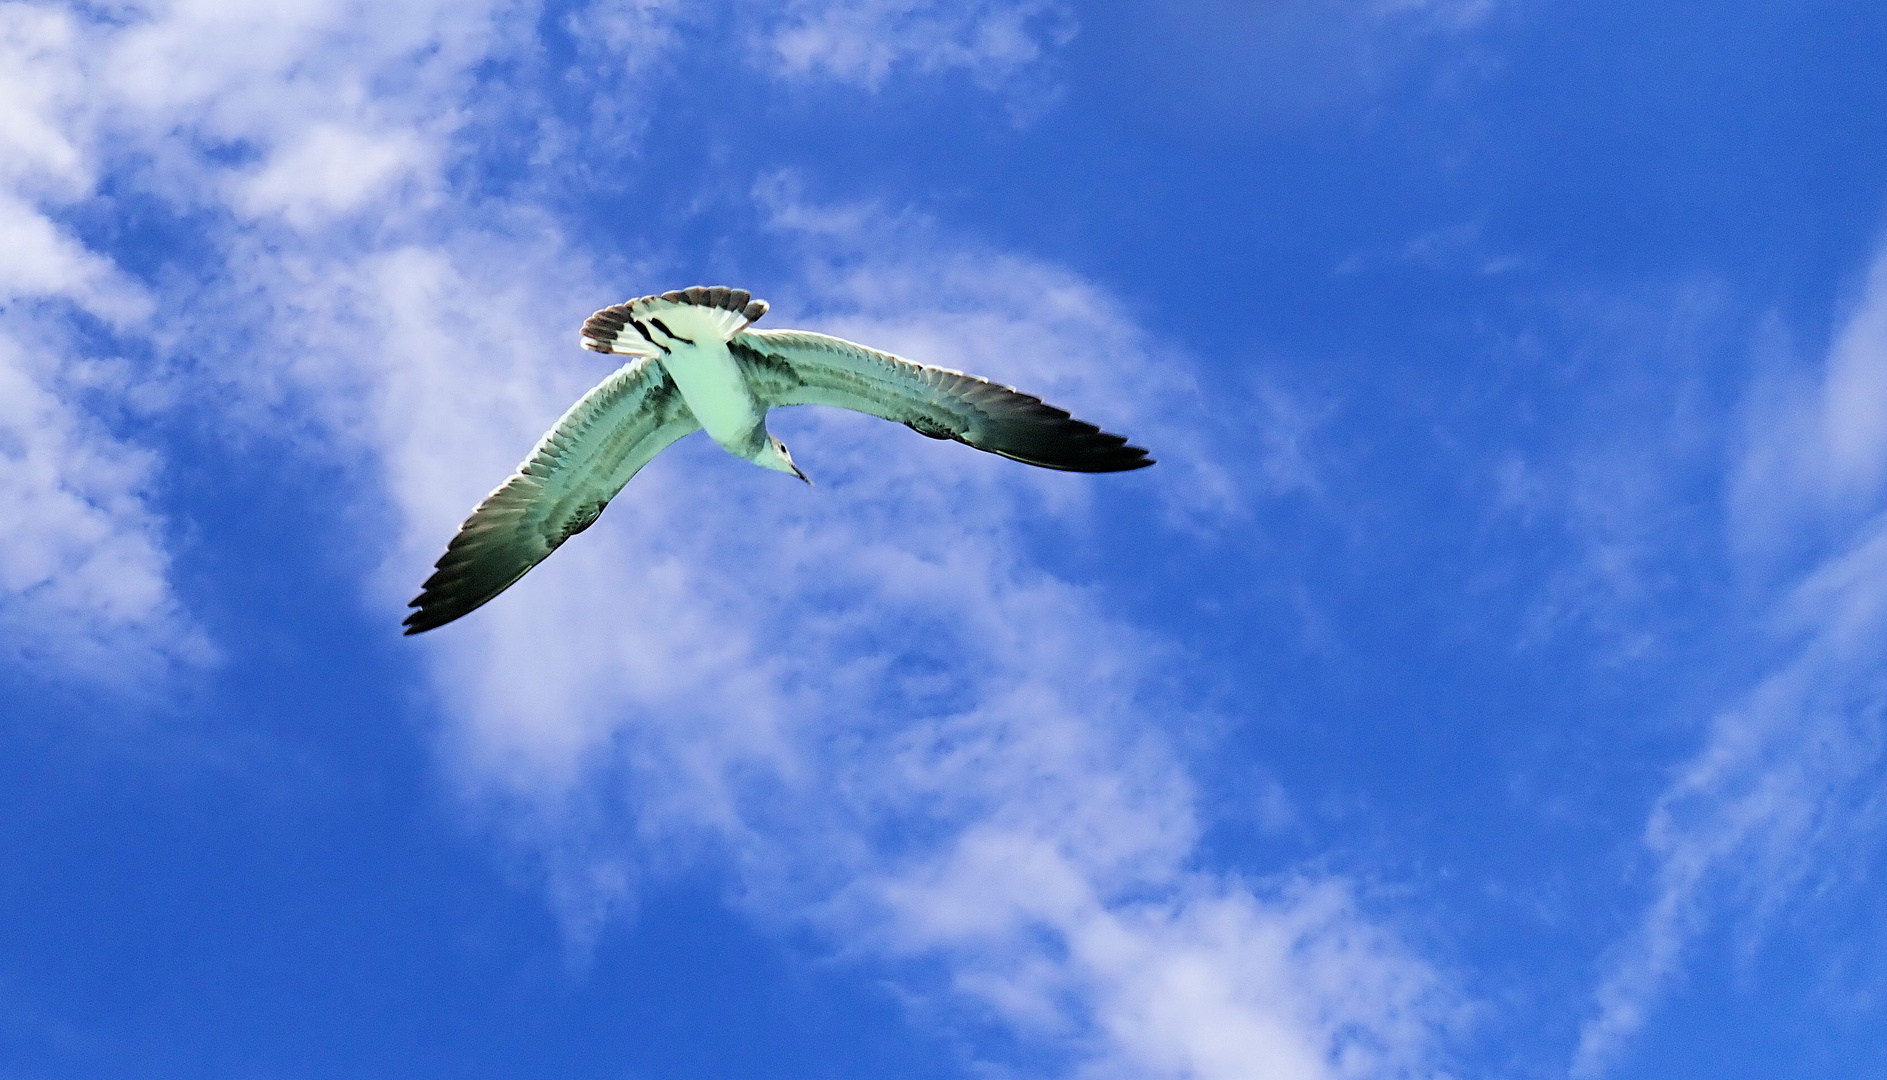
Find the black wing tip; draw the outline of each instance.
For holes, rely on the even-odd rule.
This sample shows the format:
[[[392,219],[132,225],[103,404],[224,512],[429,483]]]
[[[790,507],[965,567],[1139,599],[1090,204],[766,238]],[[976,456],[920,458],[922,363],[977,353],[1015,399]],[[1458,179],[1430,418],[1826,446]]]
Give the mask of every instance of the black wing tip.
[[[1129,472],[1149,467],[1157,463],[1156,459],[1146,456],[1146,452],[1138,448],[1126,447],[1119,451],[1094,453],[1080,456],[1068,455],[1049,460],[1040,460],[1008,455],[1023,463],[1062,471],[1095,474]]]
[[[410,612],[403,622],[403,636],[411,636],[431,630],[450,622],[452,618],[440,617],[439,613],[423,609]],[[421,600],[417,599],[409,606],[418,606]]]
[[[407,636],[439,627],[463,617],[480,608],[506,591],[534,567],[541,558],[529,562],[521,568],[481,565],[475,556],[465,556],[448,563],[456,553],[450,547],[438,570],[422,585],[422,592],[407,606],[415,608],[404,621]]]
[[[922,422],[910,425],[931,437],[952,437],[972,447],[1030,465],[1065,472],[1102,473],[1133,471],[1156,463],[1144,448],[1130,445],[1126,436],[1111,433],[1035,396],[979,377],[945,371],[952,378],[939,389],[971,412],[966,427],[953,429],[940,425],[936,431],[925,431]]]
[[[421,633],[453,622],[480,608],[507,590],[533,568],[542,557],[527,562],[521,568],[501,562],[493,562],[491,550],[477,550],[483,537],[468,533],[466,526],[462,527],[435,565],[435,570],[421,586],[421,592],[407,605],[414,609],[403,622],[405,636]]]
[[[1149,467],[1157,463],[1143,448],[1130,446],[1122,446],[1112,452],[1096,455],[1092,461],[1078,471],[1097,473],[1127,472]]]
[[[1145,449],[1129,444],[1126,436],[1110,433],[1036,397],[988,384],[990,390],[1005,390],[1001,395],[985,392],[978,401],[988,420],[959,438],[973,446],[1035,466],[1071,472],[1103,473],[1131,471],[1154,464]]]
[[[410,636],[442,627],[471,613],[496,597],[503,589],[481,595],[479,591],[450,591],[434,588],[430,585],[407,606],[417,609],[409,613],[403,622],[403,636]]]
[[[479,605],[464,606],[453,602],[455,598],[435,589],[430,581],[420,594],[407,604],[413,609],[403,621],[403,636],[411,636],[443,626],[467,614]]]
[[[1041,432],[1030,432],[1026,438],[979,438],[976,432],[954,437],[968,445],[1027,465],[1059,471],[1100,474],[1132,471],[1152,466],[1156,461],[1142,448],[1126,445],[1125,438],[1094,430],[1059,433],[1045,437]]]

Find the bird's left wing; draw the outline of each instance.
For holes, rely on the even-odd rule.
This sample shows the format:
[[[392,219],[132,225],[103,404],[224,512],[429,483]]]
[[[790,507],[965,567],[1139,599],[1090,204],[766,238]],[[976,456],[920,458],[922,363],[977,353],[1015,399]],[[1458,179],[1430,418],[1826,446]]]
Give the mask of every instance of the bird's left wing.
[[[739,331],[727,345],[753,390],[769,405],[829,405],[851,409],[902,423],[931,438],[955,440],[981,450],[1039,467],[1076,472],[1111,472],[1132,470],[1155,464],[1145,450],[1022,391],[961,372],[920,364],[832,336],[799,330]]]
[[[462,525],[411,606],[416,609],[405,619],[406,635],[424,632],[459,618],[496,597],[570,537],[588,527],[634,474],[660,451],[700,426],[675,385],[656,360],[641,357],[616,371],[577,402],[541,440],[511,477],[487,497]]]

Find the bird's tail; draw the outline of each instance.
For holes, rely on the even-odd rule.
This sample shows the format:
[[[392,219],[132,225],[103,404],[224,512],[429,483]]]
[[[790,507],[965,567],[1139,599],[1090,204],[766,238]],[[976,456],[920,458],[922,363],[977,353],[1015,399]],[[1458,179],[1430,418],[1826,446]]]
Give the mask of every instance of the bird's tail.
[[[753,299],[746,290],[699,286],[642,297],[600,310],[585,323],[580,333],[583,347],[597,352],[647,356],[659,355],[676,340],[692,342],[700,334],[715,334],[724,342],[767,313],[768,303]]]

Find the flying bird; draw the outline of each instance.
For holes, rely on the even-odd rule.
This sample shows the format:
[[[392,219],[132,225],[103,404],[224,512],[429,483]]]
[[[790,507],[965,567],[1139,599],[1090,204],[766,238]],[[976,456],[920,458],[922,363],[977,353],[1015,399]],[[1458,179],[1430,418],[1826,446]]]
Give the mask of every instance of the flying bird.
[[[612,498],[658,453],[687,434],[703,429],[730,454],[812,483],[765,424],[771,407],[814,404],[847,408],[902,423],[930,438],[953,440],[1030,465],[1073,472],[1118,472],[1154,465],[1146,451],[1025,393],[975,376],[921,364],[828,335],[804,331],[748,329],[769,307],[742,289],[696,287],[639,298],[597,311],[581,328],[584,349],[633,358],[582,397],[539,442],[512,476],[481,502],[450,542],[403,623],[409,636],[460,618],[497,596],[568,539],[592,525]]]

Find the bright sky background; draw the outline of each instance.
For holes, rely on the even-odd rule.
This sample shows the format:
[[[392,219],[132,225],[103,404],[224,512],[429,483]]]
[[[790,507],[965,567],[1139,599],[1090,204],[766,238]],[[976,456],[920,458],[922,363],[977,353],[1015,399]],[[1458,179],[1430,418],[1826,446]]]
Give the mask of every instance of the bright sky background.
[[[0,1072],[0,1078],[1106,1079],[1887,1077],[1887,142],[1887,6],[1872,0],[1222,0],[1080,5],[1053,0],[505,3],[494,0],[109,0],[91,5],[0,2]],[[656,460],[591,528],[491,606],[432,635],[402,639],[400,617],[455,525],[610,362],[576,348],[582,318],[626,297],[699,283],[745,287],[774,305],[762,326],[818,329],[1020,385],[1153,449],[1156,469],[1099,478],[1037,471],[852,413],[788,410],[773,422],[817,487],[735,461],[697,434]]]

